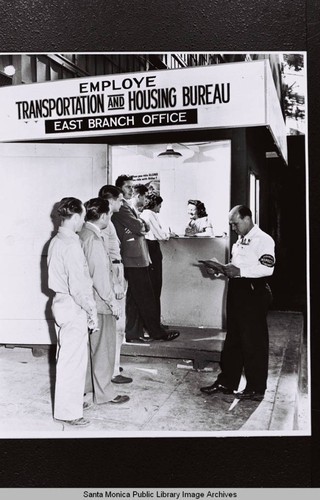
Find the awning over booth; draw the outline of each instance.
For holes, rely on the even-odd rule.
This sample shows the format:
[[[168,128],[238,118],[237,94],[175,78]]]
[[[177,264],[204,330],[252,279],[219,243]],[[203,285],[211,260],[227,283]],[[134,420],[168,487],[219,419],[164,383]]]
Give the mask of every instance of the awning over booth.
[[[264,126],[268,128],[279,153],[287,162],[286,129],[268,59],[250,62],[242,62],[190,68],[109,75],[84,78],[67,79],[51,82],[5,87],[0,89],[1,106],[0,111],[0,138],[1,142],[100,136],[167,131]]]

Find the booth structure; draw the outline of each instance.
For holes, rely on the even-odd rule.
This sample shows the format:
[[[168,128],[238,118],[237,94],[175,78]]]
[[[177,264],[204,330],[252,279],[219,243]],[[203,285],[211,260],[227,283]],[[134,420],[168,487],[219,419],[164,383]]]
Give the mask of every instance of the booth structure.
[[[233,238],[228,227],[228,211],[236,204],[250,204],[256,222],[269,233],[274,233],[268,210],[270,182],[267,153],[287,161],[285,123],[268,59],[202,67],[82,78],[0,88],[0,187],[3,213],[0,249],[1,280],[0,343],[26,345],[55,343],[54,321],[51,312],[52,292],[48,289],[46,261],[49,242],[59,225],[54,206],[63,196],[74,196],[84,201],[96,196],[102,184],[114,183],[119,174],[133,175],[136,182],[149,183],[154,181],[164,201],[160,213],[161,223],[180,236],[161,243],[163,258],[162,320],[170,325],[222,329],[225,325],[226,280],[205,275],[197,260],[214,257],[223,262],[228,261]],[[187,199],[199,199],[204,203],[214,228],[215,237],[184,237],[184,230],[188,220]],[[169,144],[182,155],[177,158],[159,156]]]

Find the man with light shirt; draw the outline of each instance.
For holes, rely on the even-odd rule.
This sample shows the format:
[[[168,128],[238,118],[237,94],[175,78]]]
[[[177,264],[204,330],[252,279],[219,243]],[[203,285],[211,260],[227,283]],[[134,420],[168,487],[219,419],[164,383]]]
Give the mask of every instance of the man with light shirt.
[[[116,347],[114,373],[113,372],[112,382],[118,384],[131,383],[133,378],[125,376],[121,373],[120,361],[121,347],[125,339],[125,298],[127,287],[127,283],[124,277],[124,269],[121,257],[120,244],[115,228],[111,220],[102,233],[107,244],[107,252],[109,253],[112,263],[115,295],[121,309],[121,315],[117,322],[116,331]],[[118,187],[111,185],[104,185],[99,192],[99,197],[109,201],[110,216],[119,211],[123,202],[123,193]]]
[[[79,239],[78,233],[84,224],[85,209],[81,201],[73,197],[66,197],[61,200],[57,209],[61,222],[57,235],[51,240],[48,251],[48,264],[49,288],[55,292],[52,308],[57,330],[56,374],[54,404],[54,418],[72,426],[85,426],[90,423],[88,419],[83,418],[83,410],[85,406],[83,399],[88,355],[88,327],[95,332],[98,327],[97,311],[92,289],[92,281],[89,274],[88,267]]]
[[[81,240],[84,253],[88,262],[89,272],[93,282],[94,297],[97,305],[99,331],[90,333],[90,354],[87,373],[85,393],[93,392],[93,401],[97,404],[111,403],[116,404],[124,403],[130,399],[127,395],[115,395],[114,387],[111,381],[114,369],[116,346],[116,321],[122,313],[114,292],[112,270],[112,264],[106,252],[102,230],[108,226],[110,219],[109,202],[100,198],[94,198],[85,203],[86,211],[85,224],[79,235]]]

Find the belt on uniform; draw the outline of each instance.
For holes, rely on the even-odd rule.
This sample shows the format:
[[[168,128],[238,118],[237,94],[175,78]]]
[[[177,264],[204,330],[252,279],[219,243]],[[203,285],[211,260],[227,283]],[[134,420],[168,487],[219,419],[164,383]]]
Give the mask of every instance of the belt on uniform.
[[[230,285],[234,288],[237,289],[243,289],[243,290],[251,288],[251,289],[262,288],[263,288],[267,285],[267,281],[265,277],[257,278],[244,278],[238,277],[240,278],[233,278],[229,280]]]
[[[122,260],[121,260],[115,259],[117,260],[113,260],[112,263],[117,264],[121,264],[122,262]]]

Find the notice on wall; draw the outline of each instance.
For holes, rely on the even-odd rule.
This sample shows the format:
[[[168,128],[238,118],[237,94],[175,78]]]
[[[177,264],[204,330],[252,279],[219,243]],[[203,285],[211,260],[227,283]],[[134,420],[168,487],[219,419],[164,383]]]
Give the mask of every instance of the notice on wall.
[[[160,178],[159,173],[145,173],[141,174],[133,175],[132,177],[134,185],[141,184],[145,185],[148,189],[148,194],[150,194],[155,193],[160,195]]]

